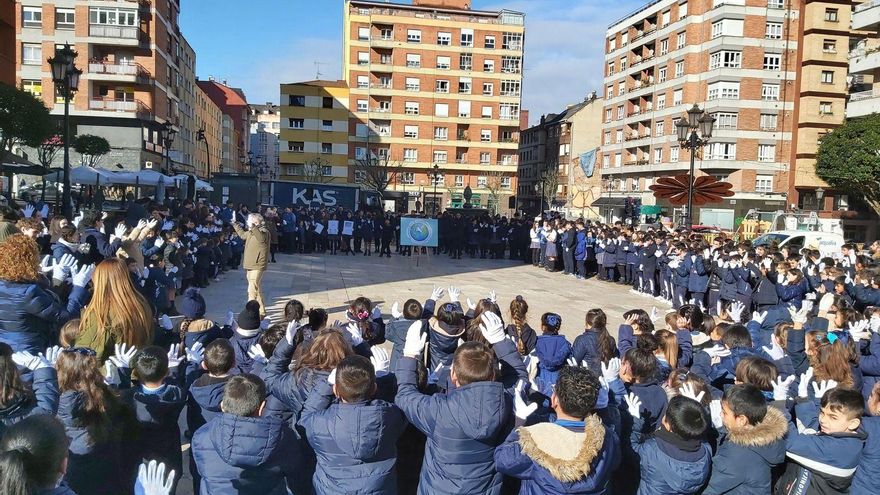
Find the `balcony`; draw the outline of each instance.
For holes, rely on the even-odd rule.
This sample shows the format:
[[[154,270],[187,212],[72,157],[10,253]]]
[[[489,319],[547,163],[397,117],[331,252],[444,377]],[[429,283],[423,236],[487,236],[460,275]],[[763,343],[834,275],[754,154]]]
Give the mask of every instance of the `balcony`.
[[[876,31],[880,21],[880,0],[869,0],[855,6],[853,11],[851,24],[852,30],[865,30]]]
[[[113,63],[98,61],[90,61],[88,65],[88,71],[92,79],[123,82],[134,82],[142,84],[147,84],[152,78],[151,74],[142,66],[136,62],[120,63]]]
[[[880,113],[880,88],[872,90],[850,94],[849,101],[846,107],[846,117],[851,118],[865,116],[874,113]]]
[[[850,52],[849,58],[850,74],[866,74],[873,73],[875,69],[880,68],[880,47],[869,47],[867,48],[859,48]]]
[[[107,25],[103,24],[89,24],[89,36],[103,38],[112,38],[126,40],[132,40],[137,41],[139,37],[139,28],[135,26]]]
[[[131,113],[140,118],[145,118],[152,115],[152,109],[139,100],[127,101],[121,101],[108,98],[94,98],[89,101],[89,110],[93,110],[120,113]]]

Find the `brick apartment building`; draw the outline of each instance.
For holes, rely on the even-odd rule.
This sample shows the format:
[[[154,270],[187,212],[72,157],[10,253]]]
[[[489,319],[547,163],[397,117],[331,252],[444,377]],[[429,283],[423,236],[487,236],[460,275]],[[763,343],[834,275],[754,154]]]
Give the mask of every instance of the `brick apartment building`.
[[[472,204],[507,212],[512,209],[510,200],[516,192],[517,152],[520,128],[524,30],[524,14],[510,11],[482,11],[470,9],[468,0],[414,0],[412,5],[375,1],[346,0],[344,25],[343,76],[349,87],[351,111],[348,166],[353,171],[356,162],[374,157],[402,164],[402,171],[385,195],[412,210],[418,200],[429,212],[435,203],[441,208],[462,206],[464,188],[470,186],[474,193]],[[432,173],[435,163],[439,169],[436,185]]]
[[[15,85],[15,35],[16,31],[15,26],[15,4],[14,0],[0,0],[0,83],[11,85]]]
[[[212,102],[219,108],[221,116],[220,133],[220,162],[215,171],[225,173],[253,173],[252,157],[248,155],[250,151],[250,110],[244,92],[239,88],[235,88],[228,85],[226,80],[219,81],[209,76],[209,80],[197,80],[197,85]]]

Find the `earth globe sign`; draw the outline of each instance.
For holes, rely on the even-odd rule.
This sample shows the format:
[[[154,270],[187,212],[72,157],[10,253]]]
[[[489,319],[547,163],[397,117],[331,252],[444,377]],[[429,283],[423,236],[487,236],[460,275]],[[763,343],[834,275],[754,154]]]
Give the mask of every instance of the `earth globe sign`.
[[[427,242],[431,236],[431,228],[427,222],[417,221],[412,223],[409,227],[408,232],[410,237],[413,241],[421,243],[423,242]]]

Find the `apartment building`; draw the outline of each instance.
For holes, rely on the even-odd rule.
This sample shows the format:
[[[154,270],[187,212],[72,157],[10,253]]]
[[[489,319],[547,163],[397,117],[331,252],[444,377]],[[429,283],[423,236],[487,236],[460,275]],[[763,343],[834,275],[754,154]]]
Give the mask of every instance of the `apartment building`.
[[[181,36],[179,47],[179,69],[176,84],[172,87],[179,97],[179,130],[171,144],[169,153],[172,166],[177,172],[192,173],[202,177],[206,177],[204,170],[197,170],[195,160],[196,151],[199,145],[198,138],[198,127],[195,114],[196,62],[195,52],[186,39]]]
[[[249,133],[250,111],[243,91],[239,88],[230,87],[226,80],[218,81],[212,77],[207,80],[198,80],[197,84],[208,98],[219,108],[221,115],[221,122],[220,165],[215,171],[225,173],[252,173],[249,158],[250,144]]]
[[[198,84],[193,86],[195,105],[194,109],[197,146],[194,157],[195,173],[201,177],[211,178],[213,174],[222,171],[223,133],[223,115],[220,109]]]
[[[158,130],[167,122],[180,134],[181,47],[183,38],[178,25],[179,1],[121,0],[62,0],[56,1],[20,0],[15,3],[15,84],[43,100],[54,116],[63,116],[63,100],[56,97],[48,58],[53,56],[56,48],[69,43],[78,55],[75,63],[83,72],[76,95],[71,104],[71,134],[93,134],[102,136],[110,142],[112,150],[103,163],[121,165],[124,169],[163,168],[166,151]],[[184,164],[174,163],[170,171],[185,171]]]
[[[349,88],[344,80],[315,80],[281,85],[279,152],[280,176],[283,180],[298,180],[327,183],[349,183],[355,180],[354,168],[349,166]]]
[[[695,213],[696,220],[727,227],[749,210],[774,211],[786,208],[793,194],[791,170],[806,170],[812,166],[801,150],[815,150],[817,134],[837,123],[829,97],[845,92],[846,68],[832,50],[837,42],[846,43],[820,24],[829,2],[790,2],[783,0],[657,0],[611,25],[606,34],[605,104],[601,156],[603,195],[618,199],[602,208],[606,219],[619,218],[625,196],[640,197],[645,205],[656,204],[648,188],[659,177],[687,173],[691,153],[678,145],[675,124],[695,102],[717,119],[711,144],[697,151],[696,174],[708,174],[733,184],[734,197]],[[842,24],[848,7],[834,1]],[[679,216],[682,210],[660,205],[664,213]],[[798,187],[817,187],[814,179],[798,181]],[[796,114],[797,106],[816,108]],[[792,163],[794,156],[804,156],[803,163]]]
[[[471,9],[469,0],[414,0],[411,5],[390,2],[347,0],[344,4],[344,23],[343,76],[350,89],[351,111],[349,165],[375,158],[401,164],[401,171],[384,195],[386,199],[396,199],[399,209],[413,210],[416,204],[460,207],[464,204],[463,193],[468,185],[473,192],[471,204],[508,212],[516,187],[523,60],[524,14],[511,11],[483,11]],[[436,163],[440,173],[435,179],[433,168]]]
[[[15,4],[14,0],[0,0],[0,83],[11,85],[15,85],[15,69],[16,23]]]
[[[268,101],[265,105],[250,104],[251,117],[250,124],[250,147],[253,154],[252,158],[262,180],[274,180],[280,176],[280,167],[279,156],[280,144],[279,140],[280,130],[280,110],[278,106]]]

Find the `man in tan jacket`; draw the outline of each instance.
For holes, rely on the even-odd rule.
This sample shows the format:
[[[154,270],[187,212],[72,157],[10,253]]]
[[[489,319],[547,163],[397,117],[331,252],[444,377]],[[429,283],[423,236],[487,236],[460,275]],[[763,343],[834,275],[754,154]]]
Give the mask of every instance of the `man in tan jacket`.
[[[270,234],[265,226],[262,215],[254,213],[248,215],[246,223],[248,230],[242,229],[236,222],[236,212],[232,213],[232,225],[236,232],[245,242],[242,267],[246,270],[248,300],[256,300],[261,305],[261,318],[265,317],[266,311],[261,288],[261,283],[264,272],[268,264],[270,252]]]

